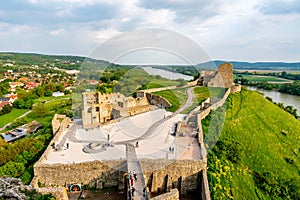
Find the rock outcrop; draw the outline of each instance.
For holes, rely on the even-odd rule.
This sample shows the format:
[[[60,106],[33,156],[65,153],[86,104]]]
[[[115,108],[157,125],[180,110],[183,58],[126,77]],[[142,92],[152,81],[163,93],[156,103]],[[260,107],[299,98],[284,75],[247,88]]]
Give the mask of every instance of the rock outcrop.
[[[24,185],[20,179],[18,178],[12,178],[2,177],[4,178],[0,178],[0,199],[15,199],[22,200],[27,198],[26,195],[21,191],[29,191],[33,189],[31,188],[33,187]]]

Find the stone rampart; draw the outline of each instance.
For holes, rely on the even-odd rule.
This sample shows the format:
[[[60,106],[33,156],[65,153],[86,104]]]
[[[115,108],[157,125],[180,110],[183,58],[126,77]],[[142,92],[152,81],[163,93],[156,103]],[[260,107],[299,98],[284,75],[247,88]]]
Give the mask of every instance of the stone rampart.
[[[181,194],[185,194],[189,191],[196,191],[199,187],[199,182],[200,172],[206,168],[206,163],[201,160],[178,160],[156,159],[155,160],[149,159],[140,159],[140,161],[143,171],[146,183],[148,187],[150,192],[169,192],[173,188],[177,188]]]
[[[229,89],[231,89],[231,93],[234,93],[242,91],[241,90],[241,85],[234,85]]]
[[[97,185],[98,188],[114,186],[118,185],[120,181],[120,176],[122,177],[124,171],[126,171],[126,160],[117,160],[101,161],[94,160],[96,161],[78,163],[66,164],[46,164],[38,163],[34,165],[35,184],[42,185],[46,187],[64,187],[69,184],[81,184],[86,185],[93,186]]]
[[[177,189],[171,189],[170,192],[164,194],[151,198],[151,200],[179,200],[179,193]]]
[[[61,129],[65,130],[71,122],[71,119],[67,117],[65,116],[67,115],[63,115],[55,114],[52,120],[52,127],[53,135],[54,135]]]
[[[154,105],[165,108],[170,107],[172,106],[170,102],[166,99],[160,96],[152,94],[153,93],[146,93],[146,98],[147,96],[148,102],[152,105]]]
[[[225,93],[223,97],[215,103],[211,105],[204,110],[201,111],[198,115],[198,120],[200,120],[200,121],[208,116],[208,115],[211,111],[216,109],[221,106],[225,103],[227,98],[231,92],[231,91],[230,87]]]
[[[60,140],[59,139],[72,124],[72,122],[70,118],[65,116],[66,115],[61,115],[55,114],[55,115],[52,121],[52,126],[55,126],[55,130],[53,127],[53,131],[56,131],[52,133],[54,134],[54,136],[51,141],[50,144],[54,144],[52,143],[58,144],[56,143]],[[52,148],[49,144],[48,146],[41,157],[40,158],[36,164],[44,162],[47,158],[48,154],[52,151],[54,150]],[[57,120],[60,119],[62,120]]]

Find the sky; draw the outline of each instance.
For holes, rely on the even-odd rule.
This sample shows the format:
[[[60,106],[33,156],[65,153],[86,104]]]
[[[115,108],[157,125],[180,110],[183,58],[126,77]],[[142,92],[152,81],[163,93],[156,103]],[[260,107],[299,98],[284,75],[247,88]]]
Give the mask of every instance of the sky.
[[[300,3],[295,0],[254,0],[250,1],[230,0],[100,0],[2,0],[0,8],[0,52],[30,52],[48,54],[60,54],[89,56],[102,44],[125,33],[131,31],[147,28],[166,29],[186,37],[198,44],[207,54],[211,59],[248,61],[252,62],[259,61],[280,61],[291,62],[300,61]],[[129,41],[124,39],[117,45],[129,45]]]

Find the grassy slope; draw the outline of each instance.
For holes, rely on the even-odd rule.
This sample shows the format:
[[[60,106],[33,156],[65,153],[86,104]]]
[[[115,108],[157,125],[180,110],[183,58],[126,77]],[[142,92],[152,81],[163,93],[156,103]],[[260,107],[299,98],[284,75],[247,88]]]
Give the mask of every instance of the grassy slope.
[[[272,103],[265,99],[258,93],[250,91],[243,91],[243,93],[231,95],[228,100],[228,108],[225,123],[218,143],[210,153],[208,164],[209,168],[208,172],[212,196],[216,199],[232,198],[237,199],[274,199],[287,198],[291,192],[284,192],[285,189],[290,181],[299,182],[300,156],[300,122],[290,115]],[[228,154],[237,156],[237,161],[234,162],[235,159],[228,159]],[[225,144],[226,148],[221,148],[220,143]],[[230,147],[230,144],[235,144],[235,146]],[[289,163],[285,160],[290,159]],[[300,189],[299,185],[295,188]]]
[[[13,108],[11,112],[0,116],[0,127],[4,126],[5,125],[10,122],[14,121],[15,119],[28,111],[28,109],[19,109]]]
[[[187,100],[187,96],[186,92],[187,88],[178,88],[180,89],[168,90],[167,90],[156,92],[153,94],[161,96],[167,99],[172,105],[171,107],[166,109],[167,111],[174,112],[180,108],[186,101]]]

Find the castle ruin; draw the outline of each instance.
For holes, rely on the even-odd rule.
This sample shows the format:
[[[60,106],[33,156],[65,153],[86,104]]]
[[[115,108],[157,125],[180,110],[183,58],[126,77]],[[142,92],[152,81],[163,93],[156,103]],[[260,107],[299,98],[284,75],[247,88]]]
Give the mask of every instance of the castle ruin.
[[[220,65],[217,71],[202,71],[200,74],[198,81],[198,85],[203,86],[210,87],[214,87],[229,88],[233,86],[234,85],[233,80],[233,67],[231,63],[224,63]]]
[[[99,92],[84,92],[82,95],[83,108],[82,113],[82,122],[84,127],[90,127],[97,126],[108,121],[122,117],[125,117],[134,115],[151,110],[151,106],[143,92],[137,93],[137,98],[129,97],[125,97],[123,94],[119,93],[103,94]]]

